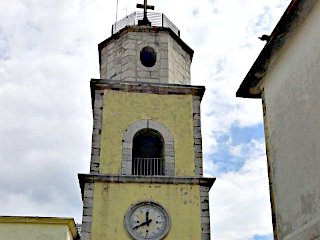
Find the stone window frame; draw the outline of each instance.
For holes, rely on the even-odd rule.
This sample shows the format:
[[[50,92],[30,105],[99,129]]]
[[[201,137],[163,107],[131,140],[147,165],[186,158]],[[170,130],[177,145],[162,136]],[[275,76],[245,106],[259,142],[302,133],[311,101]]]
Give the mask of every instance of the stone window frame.
[[[164,147],[163,154],[165,167],[164,165],[164,176],[175,176],[175,167],[174,144],[174,140],[172,135],[170,131],[166,126],[161,123],[148,119],[143,120],[137,121],[128,126],[128,128],[123,132],[122,145],[122,150],[121,173],[123,175],[132,175],[132,157],[133,139],[136,133],[143,129],[152,129],[158,131],[162,135],[164,142],[163,149]]]

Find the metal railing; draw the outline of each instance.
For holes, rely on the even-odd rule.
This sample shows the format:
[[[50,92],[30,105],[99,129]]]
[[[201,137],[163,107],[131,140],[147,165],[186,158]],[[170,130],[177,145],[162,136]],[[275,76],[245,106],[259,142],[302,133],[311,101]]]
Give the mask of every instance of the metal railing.
[[[147,12],[147,16],[149,21],[151,22],[151,26],[164,27],[169,28],[176,34],[180,37],[180,31],[164,14],[155,12]],[[138,25],[138,20],[142,20],[143,18],[143,14],[145,14],[141,11],[137,11],[132,13],[124,18],[118,21],[112,25],[112,35],[116,33],[127,26]]]
[[[132,164],[132,175],[164,175],[164,166],[163,159],[161,158],[134,158]]]

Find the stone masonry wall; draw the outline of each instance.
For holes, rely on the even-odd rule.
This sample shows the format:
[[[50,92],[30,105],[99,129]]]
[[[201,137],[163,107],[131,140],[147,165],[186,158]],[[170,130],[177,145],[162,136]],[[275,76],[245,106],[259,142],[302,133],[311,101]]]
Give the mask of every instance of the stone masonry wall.
[[[91,159],[90,168],[90,172],[93,173],[99,173],[100,148],[102,121],[103,101],[103,90],[97,90],[95,94],[95,98],[93,112],[93,123],[92,142]]]
[[[200,101],[200,96],[193,96],[193,119],[194,139],[194,153],[195,175],[198,176],[202,176],[203,174],[203,168],[202,149],[202,144],[201,125],[200,107],[201,99]]]
[[[128,31],[120,38],[112,40],[101,50],[100,63],[100,79],[116,80],[140,82],[162,83],[185,84],[190,84],[190,74],[191,56],[165,31],[155,33],[145,32],[132,32]],[[157,56],[157,60],[154,66],[149,68],[142,65],[140,61],[140,51],[144,46],[149,46],[155,49]]]
[[[210,187],[206,186],[200,186],[200,202],[201,220],[201,225],[202,233],[201,240],[210,240],[210,220],[209,201],[209,193]]]
[[[90,183],[85,183],[84,187],[83,200],[83,215],[82,219],[81,236],[81,240],[90,240],[91,232],[92,220],[93,200],[93,193],[94,183],[92,182]]]
[[[181,84],[191,84],[190,75],[190,71],[191,59],[189,54],[183,50],[181,46],[172,38],[169,38],[168,45],[168,75],[169,75],[168,79],[168,83]]]

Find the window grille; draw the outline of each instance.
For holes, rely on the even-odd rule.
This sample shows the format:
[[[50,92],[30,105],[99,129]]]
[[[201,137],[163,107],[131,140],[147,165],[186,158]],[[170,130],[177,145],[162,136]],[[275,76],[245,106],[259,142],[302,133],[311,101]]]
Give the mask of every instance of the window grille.
[[[132,175],[164,175],[164,168],[163,149],[164,145],[163,142],[163,138],[159,132],[155,130],[151,129],[142,129],[136,133],[133,139],[132,160]]]
[[[138,157],[133,159],[132,174],[133,175],[164,175],[164,162],[162,158],[138,158]]]

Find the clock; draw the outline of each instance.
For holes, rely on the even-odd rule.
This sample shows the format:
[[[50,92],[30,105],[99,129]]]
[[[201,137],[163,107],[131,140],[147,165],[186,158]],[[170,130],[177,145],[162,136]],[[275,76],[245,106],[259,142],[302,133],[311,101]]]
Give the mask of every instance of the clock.
[[[125,214],[124,219],[124,226],[128,233],[133,239],[138,240],[159,240],[163,239],[168,234],[170,227],[170,221],[169,216],[164,208],[158,204],[154,202],[150,201],[143,201],[145,202],[140,202],[129,207]]]

